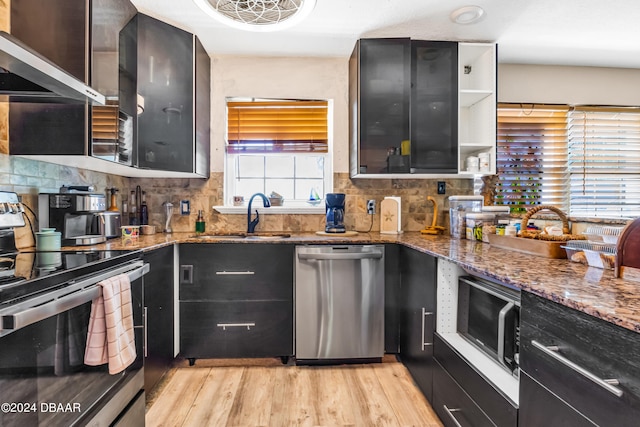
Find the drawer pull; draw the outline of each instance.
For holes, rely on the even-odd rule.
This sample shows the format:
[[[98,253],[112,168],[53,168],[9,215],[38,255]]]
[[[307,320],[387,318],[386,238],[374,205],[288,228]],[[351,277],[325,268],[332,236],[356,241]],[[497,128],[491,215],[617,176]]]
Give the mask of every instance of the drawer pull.
[[[217,270],[216,275],[253,275],[256,273],[252,271],[218,271]]]
[[[615,386],[619,385],[619,381],[616,379],[602,379],[584,368],[576,364],[558,353],[560,347],[556,346],[546,346],[532,339],[531,344],[549,356],[571,369],[582,375],[601,387],[618,397],[622,397],[623,391]]]
[[[443,407],[445,411],[449,416],[456,426],[457,427],[462,427],[462,426],[459,421],[455,418],[454,413],[455,412],[459,412],[462,410],[459,408],[449,408],[445,405],[443,405]]]
[[[422,307],[422,325],[421,346],[421,351],[424,351],[426,346],[432,346],[433,342],[429,343],[425,342],[425,317],[434,315],[433,311],[428,313],[424,307]]]
[[[220,327],[224,330],[223,331],[227,329],[227,328],[240,327],[246,327],[248,331],[249,329],[250,331],[251,327],[255,327],[255,322],[252,322],[248,323],[218,323],[216,327]]]

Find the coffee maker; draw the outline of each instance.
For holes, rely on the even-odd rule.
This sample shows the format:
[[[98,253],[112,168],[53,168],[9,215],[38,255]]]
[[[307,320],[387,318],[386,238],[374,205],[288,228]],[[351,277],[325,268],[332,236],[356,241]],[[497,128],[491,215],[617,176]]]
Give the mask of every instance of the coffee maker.
[[[40,230],[47,228],[54,228],[62,233],[62,244],[74,246],[79,245],[92,245],[106,241],[107,236],[106,231],[115,229],[120,220],[120,215],[105,215],[106,203],[106,196],[102,194],[96,194],[87,192],[67,193],[39,193],[38,205]]]
[[[345,233],[346,229],[344,223],[345,199],[345,193],[327,193],[325,197],[326,211],[326,218],[325,233]]]

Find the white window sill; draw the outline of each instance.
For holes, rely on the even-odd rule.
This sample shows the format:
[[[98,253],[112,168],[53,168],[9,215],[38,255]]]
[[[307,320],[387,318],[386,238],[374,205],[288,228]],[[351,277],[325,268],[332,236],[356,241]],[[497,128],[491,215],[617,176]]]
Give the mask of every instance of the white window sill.
[[[260,214],[318,214],[325,215],[325,208],[324,203],[317,206],[301,205],[296,206],[294,205],[286,206],[286,201],[284,206],[274,206],[267,208],[263,208],[261,201],[257,200],[252,205],[252,213],[257,209]],[[247,207],[246,203],[241,206],[213,206],[212,208],[216,211],[222,214],[238,214],[247,215]]]

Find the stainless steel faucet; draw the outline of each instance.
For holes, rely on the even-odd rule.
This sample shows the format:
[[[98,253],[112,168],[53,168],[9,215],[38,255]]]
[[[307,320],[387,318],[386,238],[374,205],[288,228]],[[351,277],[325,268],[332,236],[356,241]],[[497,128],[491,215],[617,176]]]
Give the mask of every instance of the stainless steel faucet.
[[[253,199],[257,196],[259,196],[262,198],[264,207],[267,208],[271,206],[269,199],[262,193],[256,193],[251,196],[248,202],[247,219],[247,233],[254,233],[257,225],[259,221],[259,214],[257,208],[255,212],[257,214],[255,219],[251,220],[251,208]]]

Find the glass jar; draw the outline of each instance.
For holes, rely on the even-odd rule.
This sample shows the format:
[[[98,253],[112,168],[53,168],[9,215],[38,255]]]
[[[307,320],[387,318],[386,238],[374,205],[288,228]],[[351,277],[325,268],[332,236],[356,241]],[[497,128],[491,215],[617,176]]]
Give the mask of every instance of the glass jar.
[[[484,237],[487,240],[483,240],[483,235],[488,234],[492,231],[487,228],[483,230],[483,226],[490,226],[494,228],[492,232],[495,232],[495,214],[491,213],[468,213],[466,216],[466,238],[470,240],[484,241],[488,241],[488,237]]]

